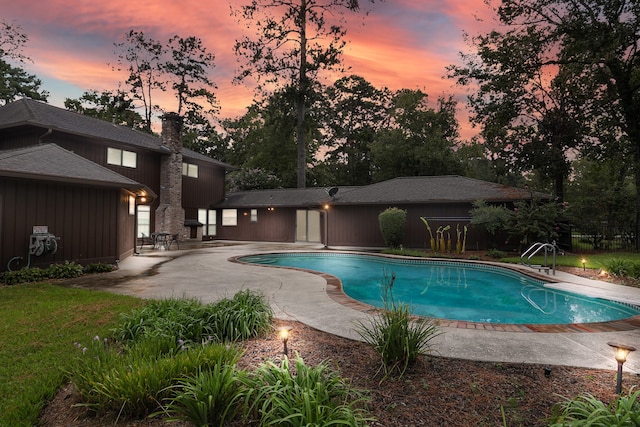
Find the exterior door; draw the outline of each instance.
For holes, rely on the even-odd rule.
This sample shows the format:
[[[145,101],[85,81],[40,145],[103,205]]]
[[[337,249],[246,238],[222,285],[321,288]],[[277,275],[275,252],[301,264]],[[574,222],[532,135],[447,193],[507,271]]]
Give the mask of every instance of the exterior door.
[[[313,210],[296,210],[296,241],[301,242],[320,243],[321,241],[320,212]]]

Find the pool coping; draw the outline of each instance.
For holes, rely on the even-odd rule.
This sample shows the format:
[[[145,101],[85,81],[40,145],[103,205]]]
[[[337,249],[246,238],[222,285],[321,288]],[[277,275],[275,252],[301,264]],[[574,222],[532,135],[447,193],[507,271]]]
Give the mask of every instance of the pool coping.
[[[477,322],[435,318],[440,327],[501,332],[544,333],[592,333],[630,331],[640,328],[640,315],[629,318],[604,322],[561,324],[514,324]],[[291,253],[327,253],[320,251],[273,251],[244,255],[239,255],[228,258],[229,262],[260,267],[277,268],[306,272],[320,277],[326,281],[325,293],[334,301],[348,308],[365,313],[376,313],[380,308],[363,303],[348,296],[343,290],[341,280],[337,277],[330,274],[302,268],[249,263],[239,260],[248,256]],[[425,257],[420,260],[486,265],[507,269],[549,283],[566,283],[566,281],[554,280],[551,276],[547,276],[519,268],[512,264],[507,264],[489,261],[433,258]],[[395,255],[348,251],[335,251],[334,254],[348,254],[373,256],[385,258],[411,260],[416,258]]]

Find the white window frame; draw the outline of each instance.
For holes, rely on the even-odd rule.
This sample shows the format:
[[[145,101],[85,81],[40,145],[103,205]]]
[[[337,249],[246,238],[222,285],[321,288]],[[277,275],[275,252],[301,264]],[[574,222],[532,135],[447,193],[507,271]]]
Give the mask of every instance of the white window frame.
[[[194,178],[198,178],[198,172],[199,174],[198,165],[194,164],[183,162],[182,167],[182,175]]]
[[[126,167],[133,168],[137,168],[137,153],[130,151],[120,149],[111,147],[107,147],[107,164]]]
[[[222,212],[222,226],[237,226],[237,209],[223,209]]]
[[[216,210],[198,209],[198,220],[203,226],[203,236],[217,236],[217,219]]]
[[[141,238],[143,232],[148,238],[151,233],[150,229],[151,219],[151,209],[149,205],[137,205],[137,237]]]
[[[258,210],[256,209],[251,209],[250,212],[250,222],[258,222]]]

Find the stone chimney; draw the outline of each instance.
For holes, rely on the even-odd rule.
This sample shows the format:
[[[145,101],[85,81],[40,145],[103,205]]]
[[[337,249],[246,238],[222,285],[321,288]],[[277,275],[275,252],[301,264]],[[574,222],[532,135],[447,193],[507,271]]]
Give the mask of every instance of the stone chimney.
[[[178,233],[184,239],[184,229],[185,214],[182,204],[182,165],[183,161],[182,152],[182,119],[177,113],[168,113],[162,116],[162,124],[161,145],[169,149],[170,153],[162,155],[160,171],[160,182],[159,205],[155,213],[155,232]]]

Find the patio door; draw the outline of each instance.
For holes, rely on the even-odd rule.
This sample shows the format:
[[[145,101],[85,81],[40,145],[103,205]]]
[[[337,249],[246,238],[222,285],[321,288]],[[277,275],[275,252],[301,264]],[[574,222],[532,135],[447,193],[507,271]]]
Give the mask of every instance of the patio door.
[[[320,212],[313,210],[296,210],[296,241],[300,242],[321,243]]]

